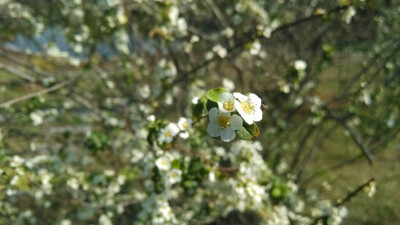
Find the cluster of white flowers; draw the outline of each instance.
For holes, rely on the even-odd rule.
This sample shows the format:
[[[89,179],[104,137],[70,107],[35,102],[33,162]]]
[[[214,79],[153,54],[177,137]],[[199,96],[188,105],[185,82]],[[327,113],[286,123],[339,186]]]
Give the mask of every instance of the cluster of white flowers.
[[[317,202],[317,207],[312,209],[312,216],[315,217],[329,216],[328,219],[328,224],[331,225],[338,225],[342,223],[343,219],[347,216],[348,212],[346,207],[342,206],[343,207],[334,207],[331,202],[327,200]]]
[[[157,75],[162,79],[167,79],[174,78],[177,74],[177,70],[173,62],[165,60],[164,58],[160,60],[157,65]]]
[[[178,124],[174,123],[170,123],[160,130],[158,134],[158,142],[161,144],[167,143],[171,143],[178,134],[181,138],[186,139],[189,137],[189,132],[191,128],[192,124],[192,120],[187,118],[181,117],[178,122]]]
[[[139,219],[142,221],[146,221],[150,220],[152,224],[157,225],[170,224],[174,224],[178,223],[173,212],[168,202],[167,198],[165,194],[154,194],[149,197],[143,201],[142,205],[142,209],[143,209],[139,214]],[[137,224],[142,224],[142,222],[137,222]]]
[[[252,93],[246,96],[240,93],[236,92],[232,94],[228,92],[223,92],[220,96],[220,101],[216,104],[218,104],[218,108],[214,107],[209,110],[209,123],[207,127],[207,132],[213,137],[221,137],[221,140],[228,142],[232,140],[236,137],[236,131],[242,128],[243,124],[243,120],[248,124],[252,124],[262,119],[261,100],[258,96]],[[235,114],[236,111],[239,114]]]

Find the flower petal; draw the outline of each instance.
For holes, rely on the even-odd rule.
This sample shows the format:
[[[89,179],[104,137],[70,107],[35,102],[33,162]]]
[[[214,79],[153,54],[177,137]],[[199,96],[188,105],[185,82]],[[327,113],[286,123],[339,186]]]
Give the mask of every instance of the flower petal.
[[[258,108],[259,109],[255,109],[252,113],[252,117],[253,121],[258,121],[262,120],[262,116],[263,114],[262,110]]]
[[[249,98],[248,97],[238,92],[234,92],[236,93],[233,93],[233,96],[240,101],[245,101]]]
[[[249,96],[250,101],[254,106],[256,108],[262,107],[261,106],[262,103],[260,98],[256,95],[252,93],[250,93]]]
[[[207,127],[207,131],[209,135],[213,137],[217,137],[221,135],[221,128],[218,124],[214,122],[210,122]]]
[[[235,131],[232,129],[228,127],[228,128],[223,129],[221,132],[221,138],[224,142],[228,142],[234,139],[236,135]]]
[[[220,102],[224,102],[228,101],[233,98],[232,94],[228,92],[223,92],[220,96]]]
[[[167,130],[170,132],[172,136],[176,136],[179,132],[179,126],[178,128],[177,124],[173,123],[169,123],[166,127],[166,131]]]
[[[253,118],[251,114],[246,114],[244,113],[240,115],[242,116],[242,117],[245,122],[250,125],[253,124]]]
[[[236,109],[240,115],[247,124],[252,124],[253,122],[251,114],[248,114],[244,112],[241,106],[241,103],[239,101],[235,100],[235,105]]]
[[[182,132],[178,135],[183,139],[187,139],[189,136],[189,132],[185,131],[187,132]]]
[[[242,126],[243,125],[243,121],[241,117],[235,114],[233,114],[230,118],[230,125],[231,129],[235,130],[239,130]]]
[[[218,104],[219,108],[218,106],[219,111],[223,112],[227,112],[223,107],[223,103],[222,102],[218,102]]]
[[[216,121],[218,114],[218,109],[215,107],[214,107],[210,109],[209,112],[209,120],[212,121]]]

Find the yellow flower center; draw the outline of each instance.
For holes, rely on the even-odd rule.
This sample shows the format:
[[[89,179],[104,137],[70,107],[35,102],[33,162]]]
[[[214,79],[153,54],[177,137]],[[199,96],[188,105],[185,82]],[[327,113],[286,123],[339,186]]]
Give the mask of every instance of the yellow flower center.
[[[223,108],[227,111],[232,111],[234,106],[234,102],[232,101],[228,101],[223,103]]]
[[[167,162],[163,160],[161,161],[161,165],[166,166],[167,164]]]
[[[250,113],[254,108],[254,106],[248,101],[242,101],[241,104],[241,106],[243,110],[246,114],[250,114]]]
[[[169,131],[165,131],[164,133],[164,137],[167,138],[171,137],[171,133]]]
[[[229,117],[220,115],[220,116],[217,117],[217,121],[219,125],[223,128],[225,128],[229,126],[230,124],[230,119]]]
[[[182,125],[182,126],[185,130],[188,126],[188,123],[186,122],[185,121]]]

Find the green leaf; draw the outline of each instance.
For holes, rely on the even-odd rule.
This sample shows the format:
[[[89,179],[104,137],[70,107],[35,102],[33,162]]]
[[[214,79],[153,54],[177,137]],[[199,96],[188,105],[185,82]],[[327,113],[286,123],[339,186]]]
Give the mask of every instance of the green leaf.
[[[220,99],[220,95],[225,92],[229,92],[226,89],[222,88],[213,88],[215,89],[211,89],[206,92],[206,95],[207,99],[212,100],[210,101],[218,102]]]
[[[259,135],[259,130],[257,125],[255,124],[257,123],[254,123],[250,125],[244,122],[243,127],[254,137],[258,137]]]
[[[254,137],[243,127],[240,128],[240,129],[236,131],[237,136],[242,139],[245,140],[250,140]]]
[[[215,108],[218,108],[218,104],[217,103],[213,101],[207,100],[206,107],[208,112],[211,108],[217,107]]]
[[[171,167],[175,169],[180,169],[181,163],[179,159],[174,159],[171,163]]]
[[[258,126],[254,123],[250,125],[244,122],[243,127],[241,127],[238,131],[237,129],[236,133],[238,136],[240,138],[244,140],[251,140],[254,136],[255,138],[259,136],[259,131]]]

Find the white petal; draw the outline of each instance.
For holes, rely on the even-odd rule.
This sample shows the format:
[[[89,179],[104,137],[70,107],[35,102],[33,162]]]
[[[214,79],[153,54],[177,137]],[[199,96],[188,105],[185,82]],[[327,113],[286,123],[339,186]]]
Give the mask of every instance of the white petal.
[[[240,101],[245,101],[249,98],[248,97],[238,92],[234,92],[236,93],[233,93],[233,96]]]
[[[240,112],[244,113],[243,108],[242,110],[241,103],[237,100],[235,100],[234,103],[234,105],[237,111]]]
[[[223,112],[227,112],[223,107],[223,103],[222,102],[218,102],[218,104],[219,108],[218,106],[219,111]]]
[[[228,142],[234,139],[236,135],[235,131],[232,129],[228,127],[228,128],[223,129],[221,132],[221,138],[224,142]]]
[[[178,128],[177,124],[173,123],[171,123],[167,125],[166,129],[169,130],[172,136],[176,136],[179,132],[179,126]]]
[[[216,121],[218,114],[218,110],[215,106],[213,109],[212,107],[209,111],[209,120],[212,121]]]
[[[256,95],[252,93],[249,94],[250,101],[254,106],[254,107],[258,108],[261,107],[261,99]]]
[[[207,127],[207,131],[209,135],[213,137],[217,137],[221,135],[221,128],[218,124],[214,122],[210,122]]]
[[[262,120],[262,116],[263,114],[261,109],[255,109],[252,113],[252,119],[255,121],[260,121]]]
[[[178,135],[183,139],[187,139],[189,136],[189,132],[182,132]]]
[[[233,98],[232,94],[228,92],[223,92],[220,96],[220,102],[224,102],[228,101]]]
[[[246,114],[245,113],[241,114],[241,115],[243,119],[246,123],[251,125],[252,123],[253,125],[253,119],[252,115]]]
[[[230,125],[231,129],[236,130],[240,129],[242,127],[243,123],[243,121],[241,117],[235,114],[230,117]]]
[[[240,115],[246,122],[246,123],[250,124],[254,123],[253,122],[252,118],[250,114],[246,114],[243,110],[241,106],[241,103],[239,101],[235,100],[235,105],[236,109]]]

